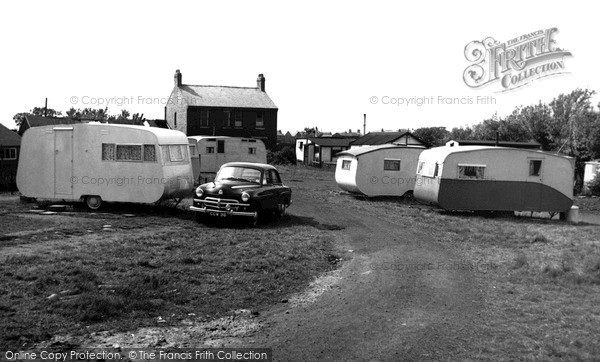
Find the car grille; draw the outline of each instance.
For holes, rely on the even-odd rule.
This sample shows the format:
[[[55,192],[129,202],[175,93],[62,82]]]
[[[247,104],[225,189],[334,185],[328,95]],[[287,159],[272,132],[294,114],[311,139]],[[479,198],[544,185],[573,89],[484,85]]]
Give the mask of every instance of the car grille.
[[[245,204],[241,204],[238,200],[232,199],[226,199],[211,197],[207,197],[203,200],[201,200],[205,206],[209,210],[218,210],[222,211],[227,210],[226,206],[229,205],[231,210],[237,211],[241,207],[245,207],[250,205]]]

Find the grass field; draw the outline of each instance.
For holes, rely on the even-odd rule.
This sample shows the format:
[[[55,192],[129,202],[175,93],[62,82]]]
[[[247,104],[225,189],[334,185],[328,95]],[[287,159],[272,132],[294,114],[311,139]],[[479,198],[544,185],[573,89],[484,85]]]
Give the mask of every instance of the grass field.
[[[337,258],[333,253],[333,238],[327,231],[296,223],[291,218],[256,229],[244,227],[203,227],[192,221],[193,216],[182,210],[154,209],[131,207],[135,217],[119,212],[104,214],[79,212],[48,216],[22,213],[32,205],[22,204],[14,198],[1,200],[2,210],[0,243],[2,250],[0,268],[0,315],[3,322],[0,331],[0,349],[23,347],[49,338],[56,334],[79,334],[105,330],[132,330],[141,326],[175,325],[184,319],[210,320],[239,309],[260,310],[307,286],[316,275],[334,268]]]

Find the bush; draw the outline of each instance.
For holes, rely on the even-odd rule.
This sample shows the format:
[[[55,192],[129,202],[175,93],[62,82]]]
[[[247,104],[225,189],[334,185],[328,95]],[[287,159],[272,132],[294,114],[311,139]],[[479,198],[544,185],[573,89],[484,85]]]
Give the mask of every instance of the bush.
[[[597,173],[593,180],[588,183],[587,186],[588,189],[591,194],[594,195],[600,196],[600,172],[598,173]]]
[[[267,156],[267,161],[269,164],[282,165],[288,165],[296,163],[296,156],[294,151],[291,147],[287,146],[279,150],[274,152],[272,151],[268,151]]]

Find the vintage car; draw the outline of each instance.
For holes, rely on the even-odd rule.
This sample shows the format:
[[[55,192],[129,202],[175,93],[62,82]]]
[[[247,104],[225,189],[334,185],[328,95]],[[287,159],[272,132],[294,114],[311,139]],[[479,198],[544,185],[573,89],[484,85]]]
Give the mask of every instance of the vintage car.
[[[195,190],[193,205],[189,208],[196,213],[196,221],[201,223],[208,217],[218,217],[241,216],[250,218],[253,225],[257,225],[266,214],[273,214],[278,217],[283,217],[287,208],[291,203],[291,189],[283,184],[276,168],[270,165],[258,163],[236,162],[230,162],[221,166],[213,182],[200,185]]]

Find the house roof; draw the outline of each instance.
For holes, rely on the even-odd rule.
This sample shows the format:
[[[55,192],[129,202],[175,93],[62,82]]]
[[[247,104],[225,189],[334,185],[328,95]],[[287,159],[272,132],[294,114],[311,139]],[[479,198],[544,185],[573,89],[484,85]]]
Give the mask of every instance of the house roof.
[[[541,149],[541,144],[537,142],[522,142],[502,141],[498,141],[497,146],[506,147],[516,148],[533,149]],[[450,144],[451,142],[455,142],[462,146],[496,146],[496,141],[486,140],[451,140],[446,144]]]
[[[351,143],[353,145],[378,145],[392,143],[396,140],[407,135],[408,135],[418,140],[422,143],[417,137],[413,135],[409,132],[370,132]]]
[[[345,138],[322,137],[319,137],[315,138],[309,138],[310,141],[315,144],[319,146],[326,147],[349,147],[350,143],[354,140],[353,139]]]
[[[277,107],[266,93],[257,88],[245,87],[216,86],[202,85],[181,85],[179,88],[189,107],[190,106],[215,107],[248,108],[271,109],[277,109]]]
[[[29,115],[25,117],[26,121],[30,127],[35,127],[47,125],[73,124],[80,123],[79,121],[67,118],[54,118],[50,117],[32,116]]]
[[[409,145],[408,146],[404,145],[386,144],[378,145],[361,147],[348,150],[338,153],[338,155],[346,155],[357,156],[362,155],[380,150],[393,149],[418,149],[423,150],[424,148],[423,146]]]
[[[19,146],[21,143],[21,138],[17,133],[12,131],[6,127],[2,124],[0,124],[0,146]]]

